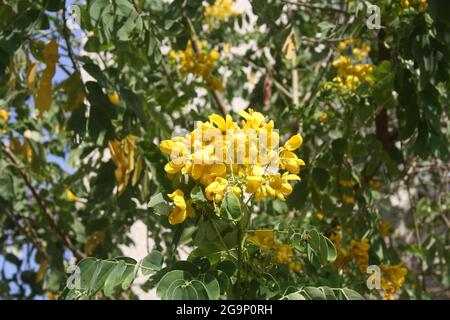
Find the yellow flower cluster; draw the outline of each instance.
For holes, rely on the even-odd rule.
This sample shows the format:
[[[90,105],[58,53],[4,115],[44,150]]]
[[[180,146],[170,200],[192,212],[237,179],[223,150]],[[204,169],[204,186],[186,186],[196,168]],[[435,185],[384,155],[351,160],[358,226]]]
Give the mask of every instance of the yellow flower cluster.
[[[231,17],[240,14],[240,12],[234,9],[235,3],[234,1],[226,0],[217,0],[211,5],[207,3],[204,9],[205,23],[212,29],[218,26],[220,22],[226,20]]]
[[[192,74],[201,78],[210,89],[219,91],[223,91],[222,79],[212,75],[215,62],[221,57],[218,51],[214,49],[208,52],[206,41],[196,41],[196,47],[198,50],[193,49],[193,44],[191,40],[189,40],[185,50],[176,51],[172,50],[168,53],[171,61],[176,62],[180,65],[178,69],[181,74]]]
[[[302,140],[300,134],[294,135],[282,147],[278,147],[279,135],[275,129],[273,120],[266,122],[264,115],[249,108],[248,112],[244,111],[238,113],[243,119],[240,127],[229,114],[224,118],[216,114],[209,115],[209,121],[197,123],[196,129],[184,136],[176,136],[169,140],[165,140],[160,143],[160,150],[170,156],[170,160],[165,166],[165,171],[172,177],[178,174],[186,175],[204,187],[204,193],[207,199],[217,204],[221,202],[227,192],[231,191],[240,197],[244,191],[257,202],[263,198],[267,198],[283,200],[294,190],[290,182],[300,180],[298,174],[304,162],[293,152],[301,146]],[[173,219],[179,223],[185,221]]]
[[[401,3],[402,8],[406,9],[412,6],[418,8],[420,12],[424,12],[427,11],[428,7],[428,0],[400,0],[400,5]]]
[[[336,86],[342,91],[346,92],[350,91],[351,92],[355,91],[360,84],[364,82],[370,82],[373,69],[369,64],[362,63],[366,58],[371,48],[358,39],[349,39],[339,43],[337,51],[339,56],[332,64],[337,71],[337,76],[333,79],[333,83],[325,83],[325,89],[330,89]]]
[[[129,181],[131,173],[134,169],[132,180],[132,187],[136,184],[142,169],[142,160],[139,156],[139,152],[136,145],[138,137],[132,135],[128,135],[122,141],[115,140],[109,141],[108,145],[112,160],[116,166],[115,177],[118,187],[118,195],[121,195],[125,190]]]
[[[364,239],[360,241],[352,240],[348,248],[343,247],[341,243],[342,240],[342,236],[341,232],[334,232],[330,237],[330,239],[333,243],[336,249],[337,253],[336,259],[333,263],[334,268],[339,269],[341,268],[353,259],[354,259],[359,268],[361,272],[366,272],[368,265],[369,258],[368,253],[370,246],[367,239]]]
[[[394,265],[388,265],[382,264],[380,267],[382,275],[381,278],[381,286],[384,292],[384,300],[395,300],[395,295],[401,288],[405,280],[406,274],[407,276],[408,271],[402,264]]]
[[[293,254],[293,250],[291,244],[284,244],[277,242],[274,238],[274,230],[256,230],[253,235],[247,236],[247,239],[255,244],[260,248],[263,255],[271,257],[270,258],[271,263],[278,264],[287,264],[290,269],[295,272],[299,272],[301,269],[301,264],[292,260]]]
[[[370,246],[368,242],[368,239],[364,239],[360,241],[354,240],[352,240],[350,244],[350,255],[355,261],[359,268],[361,272],[366,272],[367,270],[369,258],[368,255],[368,251],[370,248]]]

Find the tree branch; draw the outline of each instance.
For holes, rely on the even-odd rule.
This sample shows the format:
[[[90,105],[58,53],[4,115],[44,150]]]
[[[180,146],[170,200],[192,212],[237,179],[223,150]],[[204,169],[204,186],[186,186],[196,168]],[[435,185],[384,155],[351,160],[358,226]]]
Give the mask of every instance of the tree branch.
[[[20,175],[24,181],[29,190],[30,190],[38,205],[49,221],[51,226],[56,232],[62,241],[73,254],[77,259],[82,259],[84,256],[73,244],[70,238],[64,234],[63,230],[60,228],[56,219],[52,212],[50,211],[45,202],[39,195],[37,191],[33,186],[29,178],[20,166],[20,162],[10,150],[0,140],[1,149],[17,168]]]

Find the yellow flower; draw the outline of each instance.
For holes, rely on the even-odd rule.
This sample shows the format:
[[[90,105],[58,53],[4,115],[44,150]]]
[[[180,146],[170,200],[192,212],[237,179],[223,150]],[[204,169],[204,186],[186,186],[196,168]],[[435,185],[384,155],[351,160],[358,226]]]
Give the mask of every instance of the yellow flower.
[[[271,263],[280,264],[287,264],[290,269],[295,272],[299,272],[301,269],[301,264],[292,261],[293,254],[293,250],[291,244],[284,244],[277,242],[274,238],[274,230],[256,230],[253,235],[248,235],[247,240],[257,245],[261,250],[262,254],[269,257]]]
[[[348,194],[343,194],[342,197],[342,202],[347,205],[354,205],[356,202],[356,200],[354,196],[346,195]]]
[[[240,14],[238,11],[233,9],[233,5],[234,7],[236,2],[228,0],[216,0],[214,4],[211,5],[207,3],[204,8],[205,22],[208,26],[212,29],[218,26],[220,22],[226,20],[231,17]]]
[[[381,186],[381,181],[376,179],[371,179],[370,182],[369,182],[372,188],[377,189]]]
[[[293,151],[298,149],[302,144],[303,140],[300,134],[297,134],[293,136],[285,143],[284,148],[289,151]]]
[[[417,9],[421,12],[423,12],[427,11],[428,7],[428,1],[426,0],[400,0],[400,3],[403,9],[407,9],[411,7],[412,6],[415,8],[419,8]]]
[[[262,126],[266,124],[265,120],[265,116],[259,112],[255,112],[253,109],[249,108],[247,112],[243,110],[239,111],[239,115],[246,120],[243,121],[243,128],[246,129],[260,129]]]
[[[370,248],[370,246],[368,242],[368,239],[364,239],[360,241],[354,240],[352,240],[350,244],[350,254],[357,264],[361,272],[366,272],[368,265],[369,258],[368,255],[368,251]]]
[[[296,134],[287,141],[283,147],[278,147],[279,136],[272,120],[267,121],[263,114],[252,109],[248,109],[239,113],[243,119],[240,125],[234,121],[229,114],[225,117],[215,114],[211,114],[206,122],[197,122],[195,129],[183,136],[177,136],[170,139],[161,141],[159,150],[170,157],[164,169],[171,178],[183,176],[189,180],[189,186],[192,181],[202,187],[207,199],[216,203],[220,203],[227,192],[232,192],[238,196],[243,198],[243,191],[251,195],[251,199],[256,202],[264,198],[278,198],[282,200],[292,192],[293,188],[291,182],[300,180],[299,176],[300,166],[306,164],[293,151],[299,148],[303,142],[300,134]],[[175,212],[179,215],[183,214],[182,207]]]
[[[283,201],[285,200],[285,196],[291,195],[293,188],[289,182],[290,181],[300,181],[300,177],[294,174],[290,174],[286,171],[282,176],[278,173],[270,177],[269,182],[269,186],[266,186],[267,194],[272,197],[276,197]]]
[[[226,179],[219,177],[217,177],[214,182],[210,184],[205,188],[206,198],[209,200],[213,200],[217,203],[221,202],[225,192],[228,185],[228,181]]]
[[[236,129],[237,127],[235,123],[233,121],[230,115],[227,115],[225,120],[224,118],[216,114],[213,114],[209,116],[209,118],[210,122],[218,127],[221,131],[232,130]]]
[[[351,179],[349,180],[342,179],[338,180],[339,184],[344,187],[350,188],[354,187],[357,183],[355,180]]]
[[[343,93],[347,91],[354,92],[362,82],[369,82],[372,80],[371,76],[373,69],[370,65],[359,63],[365,60],[371,50],[370,46],[363,44],[362,40],[354,39],[348,39],[341,42],[338,46],[337,52],[339,53],[339,57],[331,64],[337,70],[337,76],[332,80]],[[345,52],[350,47],[352,47],[351,54],[347,56]],[[331,89],[330,85],[326,88]]]
[[[280,156],[280,167],[287,170],[291,173],[294,174],[298,174],[300,171],[300,166],[305,165],[305,164],[303,160],[298,158],[296,154],[290,151],[284,150],[282,150]]]
[[[7,123],[9,119],[10,113],[8,110],[4,109],[0,109],[0,120],[5,124]]]
[[[108,96],[110,102],[115,105],[119,103],[120,101],[120,99],[117,93],[115,92],[113,93],[112,94]]]
[[[322,114],[319,118],[320,122],[325,123],[329,121],[329,115],[326,113]]]
[[[169,223],[173,225],[183,223],[188,216],[193,218],[194,214],[194,210],[192,207],[192,201],[190,200],[185,201],[184,194],[179,188],[172,193],[167,195],[174,203],[175,207],[169,216]]]
[[[214,63],[221,57],[218,51],[213,49],[209,53],[206,49],[206,42],[202,41],[196,41],[197,50],[194,50],[193,45],[191,40],[189,40],[185,49],[178,51],[170,50],[169,55],[171,61],[178,62],[179,66],[178,69],[181,74],[192,74],[201,78],[208,87],[213,90],[223,91],[223,85],[220,77],[216,77],[212,75],[214,68]]]
[[[79,199],[70,189],[66,189],[65,192],[66,192],[66,196],[68,200],[68,201],[73,202],[75,202],[79,200]]]
[[[387,300],[391,300],[395,299],[395,295],[402,287],[406,277],[408,270],[401,264],[396,265],[392,265],[380,264],[381,274],[381,286],[384,292],[384,296],[383,299]]]
[[[387,220],[382,220],[382,221],[379,226],[379,230],[383,237],[385,237],[389,236],[391,228],[392,228],[392,224]]]

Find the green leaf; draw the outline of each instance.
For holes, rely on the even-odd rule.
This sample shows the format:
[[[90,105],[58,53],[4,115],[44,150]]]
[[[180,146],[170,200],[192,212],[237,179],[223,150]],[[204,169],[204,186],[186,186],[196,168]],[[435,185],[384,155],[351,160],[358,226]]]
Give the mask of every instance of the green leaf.
[[[313,265],[318,266],[322,266],[328,263],[333,261],[336,257],[336,252],[334,247],[330,240],[329,240],[324,236],[315,230],[312,230],[308,232],[309,237],[308,244],[307,248],[308,258]]]
[[[201,280],[205,287],[208,295],[209,300],[215,300],[219,299],[220,293],[220,287],[219,283],[216,278],[212,275],[208,273],[203,276]]]
[[[331,288],[324,286],[319,287],[319,288],[323,293],[326,298],[326,300],[336,300],[337,298],[334,292]]]
[[[152,273],[160,270],[162,266],[163,258],[162,254],[158,251],[154,250],[148,254],[142,261],[141,265],[143,268],[142,267],[142,272],[144,275],[148,275]]]
[[[121,97],[124,99],[127,105],[141,122],[145,127],[148,123],[148,119],[144,111],[142,106],[142,102],[138,95],[137,95],[132,91],[128,89],[121,89],[120,92]]]
[[[201,186],[198,185],[192,189],[190,194],[191,196],[192,201],[195,203],[202,203],[207,201],[202,190]]]
[[[242,212],[240,200],[233,192],[228,192],[225,197],[226,211],[230,220],[239,221],[242,217]]]
[[[314,182],[317,186],[318,188],[322,190],[325,189],[326,186],[329,180],[330,176],[326,170],[321,168],[316,167],[316,168],[313,169],[312,177]]]
[[[364,297],[357,292],[351,289],[345,288],[344,288],[340,290],[345,300],[365,300]]]
[[[2,170],[1,174],[0,175],[0,199],[3,199],[2,198],[7,201],[13,201],[15,197],[14,185],[13,181],[14,181],[13,177],[9,172],[9,171]]]
[[[156,293],[159,298],[163,300],[167,300],[172,299],[174,291],[178,288],[187,285],[189,281],[193,279],[192,275],[186,271],[178,270],[174,270],[167,273],[162,277],[157,286]]]
[[[306,300],[304,296],[301,294],[297,292],[294,292],[289,294],[284,297],[288,300]]]
[[[166,215],[170,213],[172,209],[172,206],[168,203],[170,202],[166,201],[162,193],[158,193],[151,198],[148,204],[149,209],[150,208],[154,208],[160,215]]]
[[[121,260],[114,266],[112,270],[107,277],[105,281],[104,289],[104,293],[108,298],[112,294],[114,287],[121,283],[125,271],[126,271],[127,267],[125,263],[125,261]]]
[[[320,289],[315,287],[306,287],[303,289],[312,300],[326,300],[326,296],[324,292]]]
[[[337,254],[336,249],[332,241],[327,238],[325,238],[327,242],[327,249],[328,253],[327,258],[328,262],[332,262],[336,260]]]

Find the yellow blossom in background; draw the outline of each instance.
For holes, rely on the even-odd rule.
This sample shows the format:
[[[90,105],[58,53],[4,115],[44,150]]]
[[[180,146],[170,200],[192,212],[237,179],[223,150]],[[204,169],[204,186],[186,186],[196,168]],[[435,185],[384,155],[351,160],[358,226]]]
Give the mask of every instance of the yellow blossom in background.
[[[66,194],[67,200],[71,202],[75,202],[79,200],[79,199],[70,189],[67,189],[65,190]]]
[[[356,201],[355,197],[350,195],[344,194],[342,196],[342,202],[347,205],[353,205],[357,202]]]
[[[347,180],[342,179],[338,180],[340,185],[344,187],[351,188],[358,184],[357,183],[356,181],[352,179],[348,180]]]
[[[255,244],[260,248],[263,255],[270,257],[271,263],[278,264],[287,264],[290,269],[295,272],[299,272],[301,269],[301,264],[292,260],[293,254],[293,250],[291,244],[283,244],[276,241],[274,237],[274,230],[257,230],[251,235],[247,235],[247,240]]]
[[[214,49],[208,51],[206,41],[196,41],[195,43],[197,50],[194,49],[192,41],[189,39],[185,50],[173,51],[172,49],[169,53],[170,60],[179,64],[178,70],[182,74],[192,74],[201,78],[208,88],[219,91],[223,91],[222,79],[220,77],[212,75],[215,62],[221,57],[218,51]]]
[[[395,294],[399,292],[405,280],[408,271],[402,264],[392,265],[380,264],[381,274],[381,287],[384,291],[384,295],[383,300],[395,300]]]
[[[370,248],[370,246],[368,242],[368,239],[364,239],[360,241],[354,240],[351,241],[350,246],[349,252],[350,256],[354,259],[359,268],[361,272],[366,272],[368,265],[369,258],[368,255],[368,251]]]
[[[118,195],[121,195],[125,190],[128,184],[132,172],[134,171],[132,179],[132,185],[135,185],[142,169],[142,160],[139,156],[139,152],[136,145],[138,137],[131,135],[129,135],[120,141],[117,140],[109,141],[108,145],[112,160],[117,168],[114,173],[118,188]]]
[[[305,164],[294,152],[302,145],[303,140],[300,134],[293,135],[282,147],[278,147],[279,136],[274,127],[274,121],[267,121],[264,115],[251,109],[238,113],[243,119],[239,125],[229,114],[225,118],[213,113],[206,122],[198,122],[195,129],[184,136],[176,136],[169,140],[160,141],[160,150],[170,157],[165,169],[169,176],[186,175],[203,187],[206,198],[216,204],[220,204],[227,192],[232,192],[240,198],[244,198],[244,193],[250,195],[257,202],[264,198],[284,200],[293,190],[291,182],[300,180],[298,174],[301,166]],[[261,140],[267,143],[260,145]],[[259,136],[259,141],[253,138]],[[184,221],[184,218],[176,221]]]
[[[420,12],[424,12],[427,11],[428,7],[428,0],[400,0],[400,3],[403,9],[407,9],[411,7],[417,8]]]
[[[379,226],[379,230],[383,237],[385,237],[389,236],[390,232],[392,228],[392,224],[387,220],[382,220],[382,221]]]
[[[115,92],[114,92],[108,96],[109,101],[113,104],[115,105],[119,103],[120,101],[120,99],[117,93]]]
[[[216,0],[213,5],[206,3],[204,9],[205,22],[211,30],[218,27],[221,21],[228,20],[230,17],[235,16],[240,14],[240,12],[232,8],[237,4],[233,1],[227,0]]]
[[[369,181],[371,187],[375,189],[378,189],[381,185],[381,181],[376,179],[371,179],[370,182]]]
[[[320,122],[325,123],[327,123],[329,120],[329,115],[326,113],[322,114],[319,118]]]
[[[348,39],[339,43],[337,50],[338,58],[333,61],[332,66],[337,70],[337,76],[334,78],[332,83],[326,83],[324,87],[326,90],[331,89],[335,85],[341,92],[354,92],[361,83],[372,81],[371,75],[373,71],[372,66],[366,63],[362,63],[367,57],[370,52],[371,48],[358,39]]]
[[[7,123],[9,119],[10,113],[8,110],[4,109],[0,109],[0,120],[4,123],[2,124],[6,124]]]

